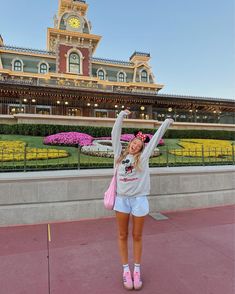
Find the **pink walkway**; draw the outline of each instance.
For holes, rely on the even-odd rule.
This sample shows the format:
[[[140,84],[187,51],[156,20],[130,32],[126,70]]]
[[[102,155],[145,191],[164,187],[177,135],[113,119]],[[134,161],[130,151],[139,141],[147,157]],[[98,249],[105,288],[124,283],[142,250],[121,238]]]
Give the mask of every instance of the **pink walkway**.
[[[51,242],[48,243],[47,225],[0,228],[0,294],[86,294],[90,293],[99,294],[113,294],[126,293],[121,284],[121,269],[117,247],[116,236],[116,226],[114,218],[56,224],[51,224]],[[170,219],[158,221],[148,216],[145,227],[143,261],[142,267],[144,283],[144,287],[140,293],[157,294],[234,294],[235,272],[235,206],[226,206],[207,209],[163,213]]]

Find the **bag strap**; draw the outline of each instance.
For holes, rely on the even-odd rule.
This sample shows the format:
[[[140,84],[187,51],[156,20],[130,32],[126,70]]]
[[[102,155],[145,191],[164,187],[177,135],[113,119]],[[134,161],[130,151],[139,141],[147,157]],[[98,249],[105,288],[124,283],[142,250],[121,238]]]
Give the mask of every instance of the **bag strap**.
[[[117,176],[117,173],[118,165],[116,165],[115,164],[114,169],[113,175],[116,176]]]

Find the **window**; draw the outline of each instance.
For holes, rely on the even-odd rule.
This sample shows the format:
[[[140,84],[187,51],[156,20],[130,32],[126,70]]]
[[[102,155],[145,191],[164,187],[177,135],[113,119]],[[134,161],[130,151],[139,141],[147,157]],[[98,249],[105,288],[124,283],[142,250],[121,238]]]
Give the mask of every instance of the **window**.
[[[105,110],[95,110],[95,117],[103,118],[107,118],[108,116],[108,112]]]
[[[81,109],[77,108],[68,108],[67,113],[67,115],[72,116],[81,116]]]
[[[148,82],[148,75],[146,70],[143,70],[141,73],[141,82]]]
[[[25,111],[25,106],[21,105],[21,106],[18,104],[11,104],[9,105],[8,106],[8,114],[12,115],[20,113],[24,113]]]
[[[98,78],[101,80],[105,80],[105,74],[103,70],[99,70],[98,73]]]
[[[67,52],[66,57],[67,63],[66,67],[66,71],[67,73],[78,74],[82,75],[83,73],[83,62],[84,58],[81,52],[77,49],[72,48]]]
[[[40,66],[40,72],[41,74],[45,74],[48,73],[48,67],[46,63],[41,63]]]
[[[50,106],[46,106],[38,105],[40,106],[36,106],[36,114],[50,115],[51,113],[51,108]]]
[[[80,56],[76,53],[71,53],[69,56],[69,72],[74,73],[75,73],[79,74],[80,72]]]
[[[125,74],[122,72],[121,71],[118,75],[118,81],[121,82],[125,82]]]
[[[13,66],[14,71],[23,71],[23,69],[22,62],[20,60],[16,60],[15,62],[14,60],[14,68]]]

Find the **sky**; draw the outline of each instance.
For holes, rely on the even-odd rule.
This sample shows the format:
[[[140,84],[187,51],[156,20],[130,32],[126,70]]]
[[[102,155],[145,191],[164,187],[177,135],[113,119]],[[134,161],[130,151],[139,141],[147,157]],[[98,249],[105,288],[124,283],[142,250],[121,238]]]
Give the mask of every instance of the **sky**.
[[[165,85],[160,93],[208,97],[216,97],[234,99],[235,95],[235,0],[120,0],[87,0],[89,7],[87,16],[92,24],[92,33],[102,36],[100,43],[94,55],[96,57],[128,61],[134,51],[146,52],[151,54],[150,64],[155,77],[155,82]],[[4,40],[5,45],[10,45],[38,49],[46,49],[46,33],[48,27],[53,27],[53,17],[57,12],[59,0],[0,0],[0,33]]]

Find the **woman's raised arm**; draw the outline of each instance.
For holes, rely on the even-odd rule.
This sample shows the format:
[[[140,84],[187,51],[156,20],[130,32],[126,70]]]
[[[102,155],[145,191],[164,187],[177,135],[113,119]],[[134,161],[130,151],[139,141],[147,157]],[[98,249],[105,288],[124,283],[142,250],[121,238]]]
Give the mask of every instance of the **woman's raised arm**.
[[[130,111],[128,110],[123,110],[125,111],[121,111],[116,119],[116,120],[112,129],[111,135],[112,139],[112,145],[114,153],[114,157],[117,158],[120,156],[122,150],[121,141],[120,143],[121,136],[122,124],[124,117],[130,114]]]
[[[154,150],[165,133],[166,131],[169,127],[174,121],[173,119],[165,119],[165,121],[164,121],[151,139],[150,141],[145,148],[141,156],[142,159],[148,159],[151,155]]]

